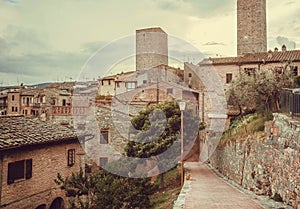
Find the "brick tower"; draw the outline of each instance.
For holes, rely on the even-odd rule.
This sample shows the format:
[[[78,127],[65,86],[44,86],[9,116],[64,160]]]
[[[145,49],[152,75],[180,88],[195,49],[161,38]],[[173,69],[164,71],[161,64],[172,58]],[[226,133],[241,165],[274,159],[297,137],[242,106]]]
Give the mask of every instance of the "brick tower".
[[[240,56],[246,53],[265,52],[267,51],[267,47],[266,16],[266,0],[237,0],[237,55]]]
[[[159,65],[162,64],[168,65],[168,36],[166,32],[161,29],[162,28],[156,27],[158,28],[148,28],[144,29],[136,30],[136,70],[146,70]]]

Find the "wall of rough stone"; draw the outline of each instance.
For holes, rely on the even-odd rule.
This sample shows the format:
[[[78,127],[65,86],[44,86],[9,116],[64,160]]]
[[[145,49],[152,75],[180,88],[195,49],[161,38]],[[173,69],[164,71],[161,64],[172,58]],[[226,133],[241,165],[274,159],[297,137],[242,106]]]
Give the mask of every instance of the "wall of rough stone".
[[[300,208],[300,126],[300,122],[282,114],[274,114],[274,121],[266,123],[265,133],[257,133],[244,139],[239,139],[235,141],[231,141],[223,145],[219,145],[216,151],[210,160],[211,165],[220,171],[224,175],[230,179],[241,185],[245,188],[254,192],[259,195],[267,195],[278,200],[282,199],[283,202],[296,208]]]

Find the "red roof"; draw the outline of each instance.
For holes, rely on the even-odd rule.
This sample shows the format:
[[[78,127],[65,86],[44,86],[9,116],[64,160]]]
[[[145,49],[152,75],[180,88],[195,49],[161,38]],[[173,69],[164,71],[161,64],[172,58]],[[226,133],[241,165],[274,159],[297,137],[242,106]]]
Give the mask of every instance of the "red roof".
[[[300,61],[300,50],[294,50],[290,51],[281,51],[275,52],[277,51],[270,52],[252,53],[246,54],[242,56],[238,57],[234,57],[214,58],[204,59],[203,61],[198,64],[200,65],[205,65],[209,64],[220,65],[228,64],[251,63],[258,63],[262,62],[266,63],[279,62],[291,61],[292,62]]]

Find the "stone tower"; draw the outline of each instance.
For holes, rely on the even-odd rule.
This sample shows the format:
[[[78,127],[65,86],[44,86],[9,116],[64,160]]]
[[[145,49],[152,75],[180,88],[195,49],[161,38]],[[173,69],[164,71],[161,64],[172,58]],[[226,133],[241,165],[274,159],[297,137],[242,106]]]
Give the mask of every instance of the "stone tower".
[[[267,51],[267,47],[266,16],[266,0],[237,0],[237,55],[240,56],[246,53],[265,52]]]
[[[148,28],[144,29],[136,30],[136,70],[145,70],[159,65],[162,64],[168,65],[168,37],[167,33],[157,26],[156,28]]]

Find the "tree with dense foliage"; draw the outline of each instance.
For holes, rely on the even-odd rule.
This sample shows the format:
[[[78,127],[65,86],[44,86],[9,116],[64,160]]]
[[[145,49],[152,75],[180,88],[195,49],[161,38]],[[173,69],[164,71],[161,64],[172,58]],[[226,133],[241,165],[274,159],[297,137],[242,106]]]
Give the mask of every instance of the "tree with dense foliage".
[[[180,143],[181,115],[179,107],[176,101],[172,100],[151,107],[141,111],[131,121],[134,130],[132,132],[135,140],[130,141],[125,148],[126,153],[128,157],[145,158],[156,157],[158,169],[162,172],[168,170],[177,165],[177,164],[180,159]],[[194,113],[192,109],[187,108],[184,112],[184,149],[187,153],[194,143],[198,135],[199,129],[204,129],[203,124],[200,124],[199,117]],[[163,172],[161,176],[163,178]],[[160,182],[163,184],[163,180]]]
[[[252,75],[245,74],[241,74],[237,79],[233,81],[229,89],[228,94],[228,104],[233,105],[239,108],[241,112],[252,112],[256,110],[271,111],[278,111],[280,108],[279,100],[280,102],[280,94],[283,88],[289,88],[293,87],[294,83],[294,79],[291,71],[287,63],[284,68],[261,69]]]
[[[149,178],[141,178],[137,179],[133,178],[123,177],[108,172],[102,169],[94,173],[87,175],[81,170],[77,173],[73,173],[71,176],[64,179],[58,174],[56,181],[60,188],[66,192],[66,196],[70,198],[70,209],[94,209],[135,208],[150,208],[151,206],[149,196],[155,192],[155,185],[151,184]]]

